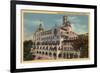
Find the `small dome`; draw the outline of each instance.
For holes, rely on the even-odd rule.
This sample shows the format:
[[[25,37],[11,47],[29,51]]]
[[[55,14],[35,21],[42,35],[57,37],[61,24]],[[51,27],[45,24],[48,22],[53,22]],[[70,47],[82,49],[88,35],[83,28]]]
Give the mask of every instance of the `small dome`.
[[[38,29],[36,30],[39,31],[44,31],[44,27],[43,29],[42,24],[40,24]]]

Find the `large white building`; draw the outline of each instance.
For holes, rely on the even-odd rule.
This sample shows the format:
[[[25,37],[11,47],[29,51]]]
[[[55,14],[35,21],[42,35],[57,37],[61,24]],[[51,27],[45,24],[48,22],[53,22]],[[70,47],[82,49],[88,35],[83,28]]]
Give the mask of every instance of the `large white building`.
[[[56,26],[52,28],[49,30],[45,30],[42,25],[43,24],[40,24],[36,32],[34,32],[33,39],[33,44],[34,42],[33,47],[31,50],[31,53],[38,58],[35,59],[42,59],[40,58],[49,59],[67,59],[76,58],[80,58],[80,51],[76,51],[72,44],[73,44],[73,41],[78,38],[78,35],[74,32],[72,31],[72,27],[70,21],[68,21],[67,16],[63,16],[62,21],[63,19],[63,24],[62,22],[61,26]]]

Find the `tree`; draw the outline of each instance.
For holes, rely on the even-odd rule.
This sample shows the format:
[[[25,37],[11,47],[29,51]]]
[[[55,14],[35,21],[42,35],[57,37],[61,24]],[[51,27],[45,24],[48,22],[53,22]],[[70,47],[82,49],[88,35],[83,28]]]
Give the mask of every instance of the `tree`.
[[[73,44],[74,50],[77,50],[75,51],[80,50],[81,54],[81,56],[79,57],[83,58],[87,58],[88,56],[88,35],[84,34],[81,35],[80,34],[76,40],[74,40]]]
[[[27,40],[29,41],[24,41],[23,46],[24,44],[24,60],[32,60],[32,54],[30,53],[30,49],[31,49],[33,44],[32,40]]]

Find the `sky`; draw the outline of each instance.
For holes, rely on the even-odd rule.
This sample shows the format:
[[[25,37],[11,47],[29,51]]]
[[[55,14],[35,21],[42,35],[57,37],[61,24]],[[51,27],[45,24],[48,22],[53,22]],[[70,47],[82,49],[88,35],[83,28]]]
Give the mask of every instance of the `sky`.
[[[41,14],[37,13],[24,13],[24,37],[25,39],[29,39],[33,34],[36,30],[40,24],[41,23],[45,29],[46,30],[53,28],[56,24],[58,26],[62,25],[63,21],[63,18],[61,18],[65,15],[67,15],[68,19],[68,21],[70,21],[72,28],[73,31],[79,34],[88,32],[88,15],[75,15],[61,14],[45,14],[39,13]]]

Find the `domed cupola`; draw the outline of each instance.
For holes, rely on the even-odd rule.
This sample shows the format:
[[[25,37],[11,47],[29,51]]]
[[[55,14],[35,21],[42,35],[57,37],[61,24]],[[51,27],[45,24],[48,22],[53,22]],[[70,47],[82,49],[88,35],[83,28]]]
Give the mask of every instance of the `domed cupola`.
[[[67,16],[63,16],[63,25],[66,26],[70,26],[71,28],[70,20],[69,22]]]
[[[40,31],[44,31],[44,29],[41,23],[40,24],[37,30],[39,32]]]

